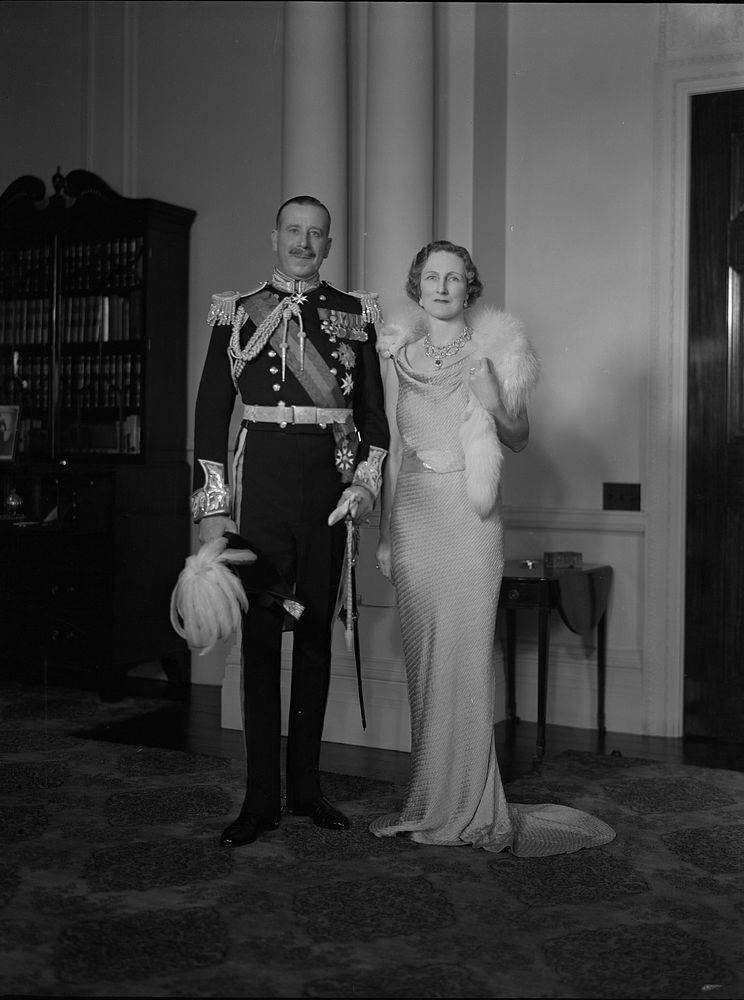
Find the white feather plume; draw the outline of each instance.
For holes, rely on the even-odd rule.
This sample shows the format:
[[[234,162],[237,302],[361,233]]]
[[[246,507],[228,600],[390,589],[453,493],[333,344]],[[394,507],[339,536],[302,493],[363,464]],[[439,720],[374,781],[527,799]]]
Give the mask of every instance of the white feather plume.
[[[175,631],[186,640],[190,648],[201,650],[201,655],[208,653],[219,641],[229,639],[239,626],[242,612],[248,610],[248,601],[240,577],[230,568],[230,564],[250,563],[256,560],[256,555],[248,549],[227,549],[227,538],[220,537],[202,545],[197,553],[188,557],[172,592],[170,606],[170,619]]]

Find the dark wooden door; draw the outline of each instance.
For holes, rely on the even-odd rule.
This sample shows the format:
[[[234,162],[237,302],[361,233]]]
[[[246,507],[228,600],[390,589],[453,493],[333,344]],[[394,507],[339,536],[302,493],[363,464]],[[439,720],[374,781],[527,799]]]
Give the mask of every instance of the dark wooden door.
[[[744,90],[693,96],[691,112],[691,164],[688,392],[684,731],[686,736],[744,743]]]

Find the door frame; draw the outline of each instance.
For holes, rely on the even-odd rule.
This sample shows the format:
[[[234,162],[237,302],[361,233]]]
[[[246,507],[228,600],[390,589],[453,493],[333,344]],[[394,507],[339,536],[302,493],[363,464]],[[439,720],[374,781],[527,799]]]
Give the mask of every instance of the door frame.
[[[684,670],[687,399],[690,151],[691,97],[697,94],[744,89],[744,63],[740,57],[714,60],[679,60],[657,66],[655,83],[654,228],[655,238],[650,341],[647,440],[648,513],[646,543],[646,616],[644,628],[644,731],[677,738],[683,735],[684,707]]]

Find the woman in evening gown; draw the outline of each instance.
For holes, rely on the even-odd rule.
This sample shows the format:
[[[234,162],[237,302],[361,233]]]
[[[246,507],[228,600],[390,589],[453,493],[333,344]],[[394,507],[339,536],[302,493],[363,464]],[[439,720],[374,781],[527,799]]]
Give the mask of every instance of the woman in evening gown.
[[[472,308],[483,287],[468,251],[444,240],[422,247],[411,266],[405,290],[418,306],[382,326],[377,347],[384,359],[386,401],[392,443],[386,465],[377,560],[379,569],[395,586],[401,627],[411,722],[410,775],[405,803],[399,813],[375,818],[369,830],[380,838],[404,833],[419,844],[472,845],[494,852],[506,850],[523,857],[568,853],[612,841],[614,830],[586,812],[554,804],[508,804],[502,786],[494,743],[494,634],[504,557],[500,488],[502,444],[517,452],[526,446],[529,433],[526,401],[538,378],[539,360],[515,318],[493,308]]]

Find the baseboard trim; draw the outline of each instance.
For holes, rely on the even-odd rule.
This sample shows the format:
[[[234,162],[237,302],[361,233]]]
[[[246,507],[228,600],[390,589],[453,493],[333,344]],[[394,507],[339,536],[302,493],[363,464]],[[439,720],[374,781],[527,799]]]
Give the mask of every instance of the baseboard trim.
[[[323,739],[336,743],[408,752],[410,748],[410,721],[403,662],[366,659],[363,664],[363,690],[367,724],[366,730],[362,729],[354,658],[346,655],[335,655]],[[595,729],[597,716],[597,674],[593,647],[586,655],[582,646],[555,643],[551,648],[547,712],[548,723],[582,729]],[[640,652],[632,650],[612,650],[608,656],[613,666],[607,668],[605,710],[606,728],[610,731],[642,735],[643,730],[637,707],[642,699],[643,675]],[[518,717],[533,723],[537,717],[537,643],[524,642],[517,645],[516,703]],[[240,664],[234,660],[227,663],[222,689],[222,728],[243,729]],[[506,689],[501,653],[497,645],[495,652],[495,722],[506,718]],[[291,675],[291,650],[285,650],[282,660],[282,731],[286,736]]]

